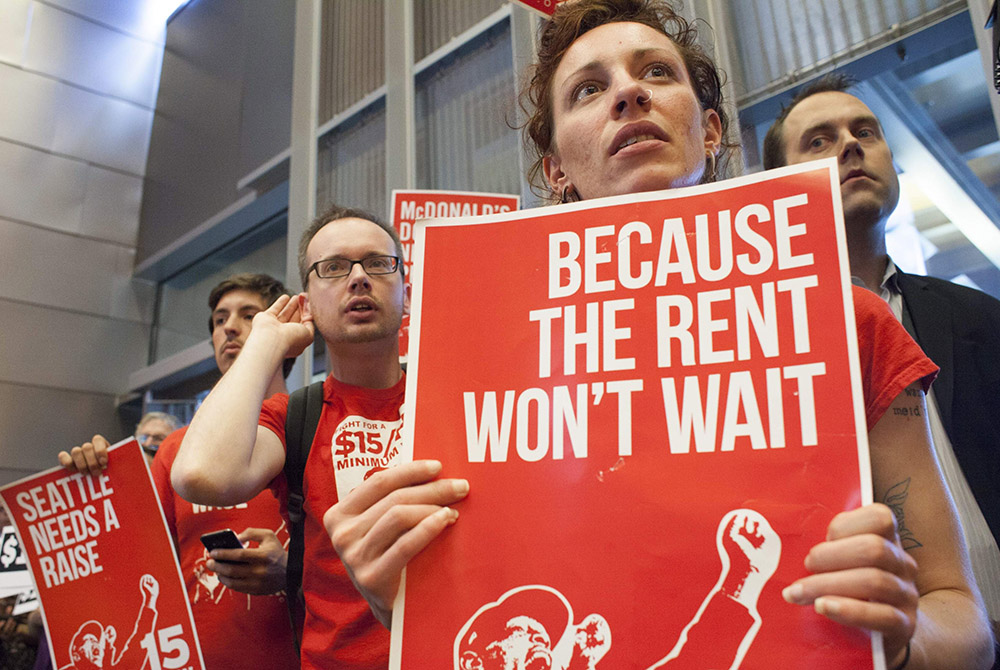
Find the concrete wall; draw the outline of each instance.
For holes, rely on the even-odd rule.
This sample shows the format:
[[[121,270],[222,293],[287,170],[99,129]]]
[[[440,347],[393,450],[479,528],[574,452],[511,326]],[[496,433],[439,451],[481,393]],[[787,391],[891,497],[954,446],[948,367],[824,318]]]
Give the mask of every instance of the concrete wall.
[[[117,418],[116,396],[126,388],[128,372],[145,365],[155,287],[132,279],[143,179],[163,50],[163,18],[149,15],[143,3],[110,3],[103,0],[2,0],[0,8],[0,210],[0,484],[54,465],[57,451],[100,431],[118,440],[126,429]]]

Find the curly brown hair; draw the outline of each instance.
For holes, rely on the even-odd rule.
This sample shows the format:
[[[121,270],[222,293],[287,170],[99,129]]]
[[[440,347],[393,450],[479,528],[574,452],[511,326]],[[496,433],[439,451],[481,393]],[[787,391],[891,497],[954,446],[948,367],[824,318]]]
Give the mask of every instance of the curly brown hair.
[[[535,158],[528,171],[528,181],[538,193],[550,193],[542,171],[542,160],[554,150],[554,122],[552,108],[552,81],[557,68],[566,52],[581,35],[597,27],[613,22],[631,22],[648,26],[667,36],[675,44],[689,73],[694,91],[703,110],[714,109],[718,114],[721,122],[722,140],[714,174],[706,174],[705,180],[710,181],[723,172],[732,152],[738,145],[727,142],[729,119],[723,104],[722,75],[712,59],[697,41],[698,34],[696,24],[688,21],[676,11],[673,5],[663,0],[573,0],[558,4],[551,18],[541,28],[538,43],[537,61],[529,68],[526,83],[519,96],[519,103],[528,118],[523,129],[525,150]]]

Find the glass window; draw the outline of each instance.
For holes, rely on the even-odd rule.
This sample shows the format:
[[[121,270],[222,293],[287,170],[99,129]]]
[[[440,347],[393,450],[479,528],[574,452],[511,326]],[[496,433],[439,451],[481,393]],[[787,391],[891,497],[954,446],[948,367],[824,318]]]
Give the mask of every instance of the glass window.
[[[283,213],[249,231],[158,285],[156,314],[151,342],[150,364],[202,342],[211,335],[208,329],[208,296],[214,286],[230,275],[242,272],[264,273],[283,280],[285,273],[285,243],[287,232],[287,216]]]
[[[886,132],[900,172],[901,203],[890,220],[889,251],[894,258],[909,249],[919,249],[910,268],[899,262],[904,269],[924,273],[975,287],[1000,299],[1000,256],[988,257],[989,241],[980,238],[983,232],[997,236],[996,223],[989,219],[1000,211],[1000,144],[990,102],[991,86],[986,80],[970,22],[966,21],[968,32],[965,38],[937,51],[909,59],[888,76],[890,84],[896,83],[901,95],[885,104],[887,109],[877,112],[889,118]],[[953,183],[946,190],[936,170],[942,170]],[[955,206],[963,201],[976,211]],[[873,95],[880,96],[881,87],[873,87]]]
[[[416,82],[416,142],[417,188],[463,190],[519,194],[521,189],[519,161],[519,133],[508,125],[515,121],[515,90],[509,21],[503,21],[419,76]]]
[[[369,106],[346,123],[339,125],[320,139],[317,160],[317,212],[321,213],[334,203],[344,206],[363,209],[376,215],[385,217],[387,212],[385,169],[386,154],[385,147],[385,107],[384,98]]]

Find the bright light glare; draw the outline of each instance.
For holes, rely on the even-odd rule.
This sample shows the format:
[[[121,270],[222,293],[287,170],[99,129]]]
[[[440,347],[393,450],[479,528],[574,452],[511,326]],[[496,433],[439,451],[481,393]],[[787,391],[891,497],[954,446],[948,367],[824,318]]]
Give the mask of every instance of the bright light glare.
[[[887,221],[885,239],[888,254],[897,265],[905,271],[914,274],[927,275],[926,259],[938,251],[931,242],[921,235],[915,224],[915,218],[911,199],[914,190],[904,175],[900,175],[901,194],[898,205]]]
[[[156,32],[164,30],[167,19],[171,16],[179,9],[188,3],[190,0],[144,0],[144,14],[143,19],[144,27],[152,31]]]

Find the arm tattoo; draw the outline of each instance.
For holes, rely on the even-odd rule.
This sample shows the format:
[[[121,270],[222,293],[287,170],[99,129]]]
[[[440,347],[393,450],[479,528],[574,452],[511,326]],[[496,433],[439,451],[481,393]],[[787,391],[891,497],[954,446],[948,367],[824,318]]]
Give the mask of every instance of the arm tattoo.
[[[903,506],[907,498],[911,479],[907,478],[891,487],[886,493],[882,502],[892,510],[897,520],[897,527],[901,545],[905,551],[923,546],[915,537],[912,531],[906,524]]]
[[[916,404],[911,407],[892,407],[893,416],[909,416],[920,417],[922,414],[921,406],[924,393],[918,388],[907,387],[903,392],[908,398],[916,399]]]

